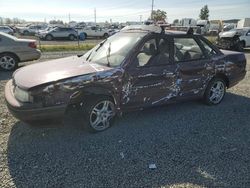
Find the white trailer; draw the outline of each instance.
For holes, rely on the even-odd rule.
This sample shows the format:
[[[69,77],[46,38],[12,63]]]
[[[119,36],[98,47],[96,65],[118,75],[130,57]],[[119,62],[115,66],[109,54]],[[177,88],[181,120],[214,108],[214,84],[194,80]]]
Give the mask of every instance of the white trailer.
[[[195,19],[191,18],[185,18],[181,19],[179,24],[177,25],[181,26],[186,27],[196,26],[197,23]]]
[[[244,18],[245,19],[241,19],[239,22],[238,20],[237,27],[238,28],[250,27],[250,18]]]

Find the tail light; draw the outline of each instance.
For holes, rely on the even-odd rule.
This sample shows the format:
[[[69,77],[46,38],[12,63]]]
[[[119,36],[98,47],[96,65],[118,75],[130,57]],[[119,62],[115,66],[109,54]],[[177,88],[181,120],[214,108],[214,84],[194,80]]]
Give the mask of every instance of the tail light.
[[[27,45],[32,48],[37,48],[37,46],[35,42],[31,42]]]

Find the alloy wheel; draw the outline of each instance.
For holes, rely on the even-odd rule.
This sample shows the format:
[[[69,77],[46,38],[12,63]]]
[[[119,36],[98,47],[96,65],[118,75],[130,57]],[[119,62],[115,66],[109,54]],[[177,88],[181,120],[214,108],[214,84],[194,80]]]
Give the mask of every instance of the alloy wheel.
[[[98,131],[101,131],[107,129],[109,126],[110,128],[110,123],[111,119],[115,116],[115,108],[113,102],[112,102],[108,100],[104,100],[96,104],[93,108],[90,114],[90,124],[92,128]]]
[[[225,86],[223,82],[219,80],[215,82],[214,82],[210,90],[209,100],[214,104],[216,104],[220,103],[220,102],[222,99],[225,93]]]
[[[16,66],[16,62],[14,58],[10,56],[2,56],[0,59],[0,64],[1,68],[2,68],[6,70],[11,70]]]

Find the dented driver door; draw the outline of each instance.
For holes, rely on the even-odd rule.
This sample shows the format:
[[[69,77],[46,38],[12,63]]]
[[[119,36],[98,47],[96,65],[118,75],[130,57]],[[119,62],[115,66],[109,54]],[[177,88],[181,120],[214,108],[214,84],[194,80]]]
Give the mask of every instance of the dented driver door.
[[[137,55],[133,60],[132,64],[126,71],[123,81],[122,95],[121,96],[122,106],[126,108],[143,107],[155,105],[159,105],[174,100],[177,95],[178,91],[176,89],[177,76],[176,71],[177,69],[176,64],[172,63],[169,57],[169,50],[168,43],[164,39],[160,40],[155,40],[154,38],[146,41]]]
[[[178,91],[176,89],[175,85],[177,79],[175,74],[176,69],[175,65],[171,64],[171,65],[152,67],[138,67],[133,70],[128,71],[125,76],[122,92],[122,105],[128,108],[132,107],[143,107],[147,106],[163,104],[174,99]]]

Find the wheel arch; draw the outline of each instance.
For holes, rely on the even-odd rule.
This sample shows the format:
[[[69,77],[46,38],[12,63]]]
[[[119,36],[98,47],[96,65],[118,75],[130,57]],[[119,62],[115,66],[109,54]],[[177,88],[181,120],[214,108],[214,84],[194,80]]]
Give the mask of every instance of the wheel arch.
[[[226,84],[226,87],[229,88],[229,78],[223,73],[217,73],[212,79],[216,78],[220,78],[224,80]]]
[[[19,63],[21,61],[19,57],[16,53],[7,51],[3,52],[1,52],[0,55],[9,54],[10,54],[16,57]]]
[[[93,86],[95,87],[89,87],[85,88],[82,90],[74,92],[70,97],[69,104],[79,104],[83,101],[87,101],[88,99],[93,98],[100,96],[105,96],[110,97],[110,98],[114,103],[117,106],[118,103],[117,98],[114,94],[111,89],[106,88],[98,86]]]
[[[246,42],[243,38],[243,40],[239,41],[243,43],[243,47],[245,48],[246,46]]]

